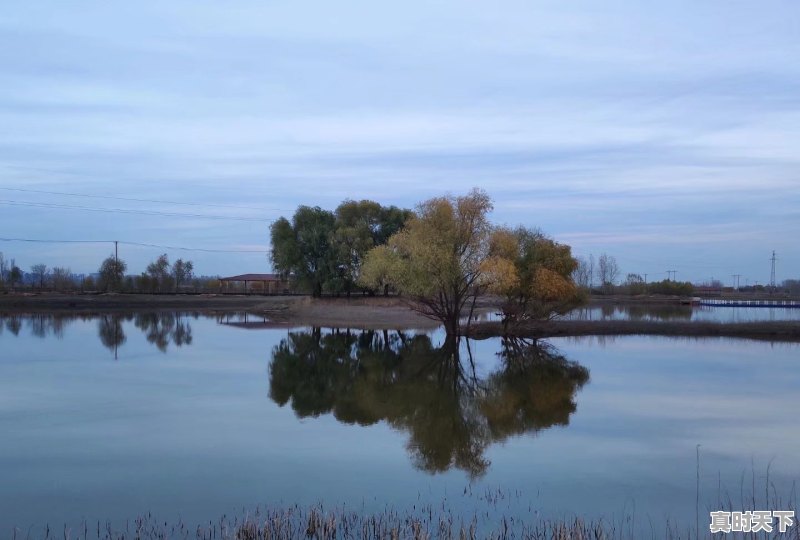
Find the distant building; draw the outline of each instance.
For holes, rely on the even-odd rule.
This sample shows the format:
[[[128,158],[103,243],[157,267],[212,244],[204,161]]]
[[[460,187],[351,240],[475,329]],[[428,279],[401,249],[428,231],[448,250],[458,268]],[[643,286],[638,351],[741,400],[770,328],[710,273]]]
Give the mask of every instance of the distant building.
[[[261,274],[252,273],[234,276],[219,278],[220,287],[223,292],[232,292],[272,294],[292,293],[292,285],[289,279],[284,278],[278,274]]]

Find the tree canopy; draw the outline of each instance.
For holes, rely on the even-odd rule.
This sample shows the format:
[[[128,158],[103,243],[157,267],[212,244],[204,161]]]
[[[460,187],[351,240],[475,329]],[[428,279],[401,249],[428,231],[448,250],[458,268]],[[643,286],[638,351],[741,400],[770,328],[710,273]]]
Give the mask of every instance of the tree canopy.
[[[489,241],[489,254],[483,266],[489,291],[502,297],[501,309],[504,327],[527,320],[548,319],[571,310],[582,301],[582,295],[572,278],[579,262],[572,256],[570,247],[556,242],[539,231],[521,227],[513,229],[501,227],[494,230]]]
[[[103,290],[120,291],[123,279],[128,265],[122,260],[117,258],[112,254],[103,261],[99,270],[99,285]]]
[[[411,215],[410,211],[391,206],[385,207],[373,201],[365,200],[358,201],[346,200],[333,212],[317,207],[300,206],[290,221],[282,216],[271,226],[271,259],[275,270],[285,276],[292,275],[300,286],[309,288],[314,296],[320,296],[324,291],[335,293],[344,292],[349,295],[356,287],[359,280],[365,255],[372,248],[383,244],[404,225]]]
[[[442,321],[448,334],[457,335],[460,330],[460,320],[466,304],[479,293],[483,274],[483,263],[487,253],[489,236],[492,228],[487,216],[494,206],[485,191],[474,189],[465,196],[449,196],[433,198],[420,204],[414,217],[409,220],[404,228],[389,238],[386,245],[377,247],[368,253],[364,265],[361,283],[368,287],[377,288],[390,284],[411,301],[411,307],[428,317]]]

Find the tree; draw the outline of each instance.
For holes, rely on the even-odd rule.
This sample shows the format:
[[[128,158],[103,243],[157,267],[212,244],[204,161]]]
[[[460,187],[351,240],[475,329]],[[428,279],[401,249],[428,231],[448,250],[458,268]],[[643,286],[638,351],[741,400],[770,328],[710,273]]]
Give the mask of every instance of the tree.
[[[509,326],[523,321],[548,319],[567,312],[580,304],[583,298],[571,277],[579,263],[571,256],[571,247],[556,242],[539,231],[520,227],[514,230],[501,227],[493,232],[490,241],[489,256],[483,264],[489,291],[502,297],[501,309],[503,326],[506,334]]]
[[[172,280],[170,273],[170,265],[167,254],[162,254],[154,261],[149,264],[146,269],[146,272],[150,279],[151,288],[164,292],[171,288]]]
[[[785,279],[782,284],[782,288],[788,293],[793,295],[800,294],[800,280],[796,279]]]
[[[393,206],[383,207],[376,202],[367,200],[356,201],[346,200],[335,211],[335,230],[331,241],[336,252],[337,267],[340,271],[341,283],[336,283],[344,289],[349,296],[359,279],[364,259],[369,250],[376,246],[385,244],[391,236],[400,230],[413,213],[408,210],[404,210]]]
[[[95,281],[93,277],[91,276],[87,276],[83,279],[82,286],[82,290],[89,291],[94,291],[96,287]]]
[[[309,287],[315,297],[321,296],[324,285],[335,279],[338,273],[336,252],[332,247],[331,241],[335,228],[335,217],[333,213],[317,207],[300,206],[295,213],[291,222],[282,216],[271,225],[271,250],[270,255],[273,266],[284,278],[293,275],[300,285]]]
[[[577,257],[576,259],[577,265],[573,273],[572,278],[575,284],[579,287],[586,290],[590,289],[591,281],[593,270],[590,261],[582,257]]]
[[[51,272],[52,276],[51,280],[54,288],[57,290],[61,291],[73,288],[74,284],[71,271],[69,268],[59,267],[54,267]]]
[[[106,291],[117,291],[121,290],[124,277],[128,265],[122,260],[117,258],[113,255],[109,255],[102,263],[99,269],[99,280],[100,288]]]
[[[14,288],[15,284],[22,282],[23,276],[22,270],[17,266],[13,262],[12,258],[11,265],[11,269],[9,272],[9,281],[11,288]]]
[[[679,282],[666,279],[659,282],[654,282],[647,285],[648,292],[652,294],[659,294],[685,296],[692,295],[694,291],[694,288],[692,284],[688,282]]]
[[[39,282],[39,287],[42,288],[44,287],[45,281],[49,273],[49,271],[46,265],[42,263],[31,265],[31,271]]]
[[[434,198],[420,204],[416,216],[410,219],[401,231],[391,236],[386,245],[374,248],[366,256],[361,284],[374,290],[388,282],[409,300],[411,307],[423,315],[442,322],[448,335],[458,335],[460,331],[460,320],[466,304],[479,294],[483,275],[482,265],[487,254],[489,236],[492,229],[487,217],[493,206],[489,195],[478,189],[473,189],[469,194],[459,197],[449,196]]]
[[[180,288],[181,285],[191,281],[193,276],[193,263],[190,261],[183,261],[183,259],[178,259],[173,263],[172,270],[172,275],[174,279],[176,291]]]
[[[3,252],[0,252],[0,288],[5,288],[5,285],[8,280],[8,274],[10,269],[9,265],[9,261],[5,259]]]
[[[632,273],[628,273],[626,277],[625,284],[629,294],[642,294],[646,292],[646,285],[643,278],[640,274]]]
[[[597,262],[597,275],[601,285],[606,292],[610,292],[619,275],[619,269],[615,257],[602,253]]]

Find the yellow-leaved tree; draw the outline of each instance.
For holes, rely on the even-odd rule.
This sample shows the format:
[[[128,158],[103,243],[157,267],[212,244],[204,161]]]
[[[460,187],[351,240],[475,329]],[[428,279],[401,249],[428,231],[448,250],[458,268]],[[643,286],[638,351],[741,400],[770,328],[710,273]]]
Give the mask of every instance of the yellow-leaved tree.
[[[474,189],[464,196],[447,196],[430,199],[418,205],[415,217],[409,220],[401,231],[390,237],[386,245],[372,249],[367,255],[361,270],[360,285],[377,290],[389,285],[411,302],[411,307],[426,316],[442,322],[449,337],[459,335],[461,318],[466,306],[475,299],[485,285],[484,272],[492,229],[488,216],[493,207],[491,200],[483,190]]]
[[[558,243],[537,230],[521,227],[514,229],[498,226],[490,236],[488,256],[482,265],[483,277],[488,291],[502,298],[500,306],[504,333],[508,333],[510,328],[524,321],[537,320],[547,320],[571,310],[583,301],[583,295],[571,277],[578,263],[572,256],[570,246]]]

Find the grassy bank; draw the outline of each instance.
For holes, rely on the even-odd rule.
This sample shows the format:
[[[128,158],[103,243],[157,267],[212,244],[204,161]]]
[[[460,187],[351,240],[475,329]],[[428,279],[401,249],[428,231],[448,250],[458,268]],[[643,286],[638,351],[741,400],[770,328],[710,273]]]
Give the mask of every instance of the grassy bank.
[[[444,504],[415,506],[412,510],[400,511],[388,508],[378,514],[341,507],[327,509],[320,505],[309,507],[294,506],[256,509],[237,516],[226,516],[200,524],[189,524],[180,520],[172,522],[146,515],[117,525],[107,522],[81,522],[78,526],[53,528],[46,526],[38,530],[13,529],[9,537],[13,540],[54,539],[74,540],[165,540],[169,539],[224,540],[287,540],[302,539],[325,540],[469,540],[485,539],[500,540],[634,540],[640,538],[671,540],[688,540],[700,538],[721,538],[721,534],[711,535],[707,526],[708,512],[697,525],[700,530],[663,518],[658,523],[641,516],[637,523],[634,514],[620,516],[618,520],[586,520],[576,517],[556,519],[545,519],[532,509],[526,517],[480,512],[465,516]],[[779,540],[799,538],[796,524],[780,534],[776,526],[769,538]],[[733,532],[723,536],[732,540],[761,538],[761,534]]]

